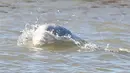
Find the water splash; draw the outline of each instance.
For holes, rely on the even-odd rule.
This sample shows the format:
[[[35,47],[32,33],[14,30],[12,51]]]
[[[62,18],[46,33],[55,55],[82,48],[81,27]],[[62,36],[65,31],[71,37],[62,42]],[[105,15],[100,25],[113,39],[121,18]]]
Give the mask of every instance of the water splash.
[[[37,24],[33,25],[27,24],[26,23],[25,28],[23,31],[20,32],[22,33],[19,37],[17,41],[17,45],[21,46],[25,45],[29,45],[29,43],[32,43],[32,37],[34,32],[39,25]]]
[[[31,25],[32,24],[27,24],[26,23],[25,28],[22,32],[22,33],[19,37],[17,41],[17,45],[22,46],[32,46],[30,47],[34,48],[32,40],[33,36],[33,34],[36,30],[37,28],[41,26],[41,24],[37,24]],[[98,46],[95,44],[89,43],[82,39],[78,37],[71,37],[70,35],[66,36],[60,36],[56,35],[55,38],[57,40],[63,40],[61,39],[67,40],[63,38],[65,38],[69,39],[70,42],[74,42],[73,43],[71,46],[73,45],[75,47],[76,46],[83,50],[90,51],[94,51],[98,49]],[[60,45],[58,45],[62,43],[59,43],[57,46],[60,46],[61,49],[62,47]],[[47,25],[47,23],[46,23],[42,25]],[[68,41],[66,44],[69,43]],[[52,32],[49,33],[52,34]]]
[[[86,43],[81,46],[78,47],[82,48],[77,51],[81,52],[82,51],[87,52],[91,52],[96,51],[100,49],[100,47],[95,44],[91,43]]]

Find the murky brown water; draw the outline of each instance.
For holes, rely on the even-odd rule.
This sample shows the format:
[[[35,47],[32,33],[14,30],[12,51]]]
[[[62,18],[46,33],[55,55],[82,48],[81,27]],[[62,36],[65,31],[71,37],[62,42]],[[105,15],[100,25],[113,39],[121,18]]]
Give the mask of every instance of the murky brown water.
[[[130,71],[130,44],[129,46],[130,40],[130,5],[130,1],[128,0],[108,0],[110,1],[102,0],[103,1],[95,0],[41,0],[1,0],[0,3],[0,59],[0,73],[96,73],[129,73]],[[75,34],[89,42],[101,47],[101,49],[107,49],[107,51],[103,50],[88,51],[85,49],[67,48],[59,51],[54,49],[52,50],[54,51],[47,50],[48,47],[43,47],[41,51],[41,49],[24,46],[18,46],[17,43],[18,38],[21,34],[20,30],[21,31],[25,29],[25,25],[27,24],[31,25],[32,24],[43,24],[46,23],[52,23],[56,24],[61,25],[69,29]],[[112,51],[114,52],[109,52],[108,50]]]

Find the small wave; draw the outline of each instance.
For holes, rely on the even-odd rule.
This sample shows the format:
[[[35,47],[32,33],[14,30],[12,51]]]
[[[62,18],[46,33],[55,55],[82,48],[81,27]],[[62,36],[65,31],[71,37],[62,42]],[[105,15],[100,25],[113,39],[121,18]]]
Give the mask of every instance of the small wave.
[[[126,52],[130,53],[130,50],[123,48],[119,48],[119,51],[122,52]]]
[[[130,53],[130,50],[125,48],[118,48],[114,49],[105,49],[105,51],[109,52],[122,53]]]
[[[108,43],[106,47],[104,50],[110,52],[118,52],[116,53],[121,52],[122,53],[123,52],[130,53],[130,50],[125,48],[121,48],[111,49],[109,48],[110,46]]]

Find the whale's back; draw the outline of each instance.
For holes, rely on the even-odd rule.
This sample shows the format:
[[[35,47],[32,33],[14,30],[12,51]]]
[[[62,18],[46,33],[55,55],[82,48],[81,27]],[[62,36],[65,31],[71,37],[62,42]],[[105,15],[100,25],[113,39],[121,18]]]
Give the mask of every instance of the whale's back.
[[[50,32],[52,32],[52,34],[59,36],[67,36],[72,34],[69,30],[63,27],[56,25],[51,25],[47,26],[46,30]]]

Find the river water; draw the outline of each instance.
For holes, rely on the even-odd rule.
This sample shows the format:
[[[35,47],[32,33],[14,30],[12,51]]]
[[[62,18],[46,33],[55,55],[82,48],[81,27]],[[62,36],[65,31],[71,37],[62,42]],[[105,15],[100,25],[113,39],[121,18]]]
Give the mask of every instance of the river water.
[[[126,0],[108,0],[110,1],[104,0],[49,0],[1,0],[0,3],[0,59],[0,73],[96,73],[130,73],[130,29],[130,5],[130,1]],[[52,46],[53,50],[47,49],[48,47],[37,48],[26,46],[19,46],[18,44],[18,40],[19,36],[21,36],[23,30],[25,30],[29,26],[37,24],[40,25],[45,24],[49,24],[51,23],[63,26],[67,28],[73,32],[75,34],[81,38],[87,41],[89,44],[85,44],[88,46],[76,47],[60,47],[60,50]]]

